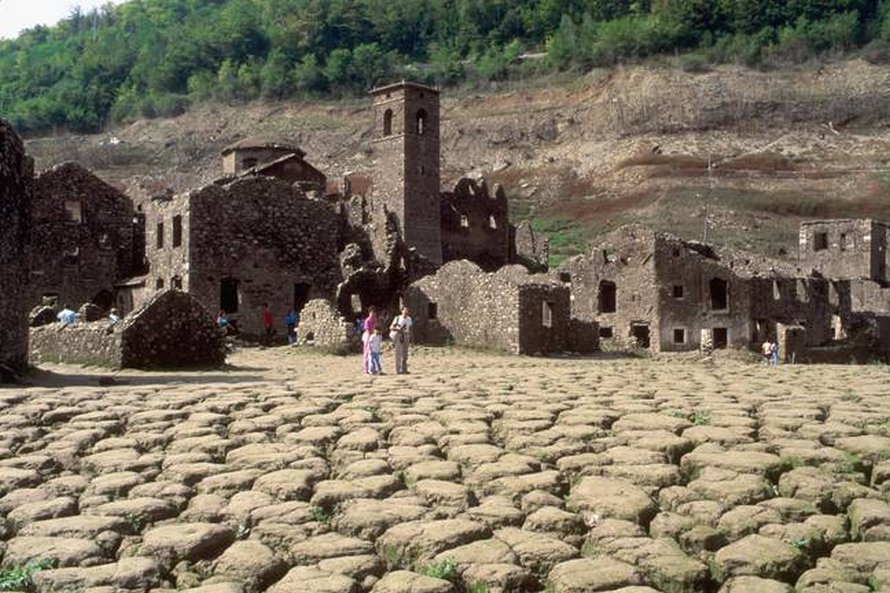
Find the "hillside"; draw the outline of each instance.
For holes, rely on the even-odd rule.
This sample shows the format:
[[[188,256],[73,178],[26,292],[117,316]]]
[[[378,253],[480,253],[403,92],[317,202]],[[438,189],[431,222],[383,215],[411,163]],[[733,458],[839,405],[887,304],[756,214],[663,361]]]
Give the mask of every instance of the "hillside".
[[[514,219],[530,218],[555,240],[557,260],[580,250],[594,237],[624,222],[636,219],[690,238],[701,238],[707,226],[707,239],[772,255],[795,257],[797,223],[803,218],[849,216],[890,216],[890,69],[856,60],[768,73],[729,65],[694,75],[671,63],[593,71],[575,78],[553,76],[504,86],[488,92],[446,91],[443,98],[442,133],[443,182],[447,185],[463,175],[481,175],[506,187]],[[367,99],[333,101],[256,102],[243,105],[204,104],[178,117],[141,120],[94,135],[66,135],[29,138],[28,147],[41,169],[65,160],[78,160],[137,198],[167,188],[180,191],[214,179],[220,169],[220,148],[246,136],[269,133],[291,137],[306,150],[308,159],[332,178],[367,167],[370,161],[370,113]]]

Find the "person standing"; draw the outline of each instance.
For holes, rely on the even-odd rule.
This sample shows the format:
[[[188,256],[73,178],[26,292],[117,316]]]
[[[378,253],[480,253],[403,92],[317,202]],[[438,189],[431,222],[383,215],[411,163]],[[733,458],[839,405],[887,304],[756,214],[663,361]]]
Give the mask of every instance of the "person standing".
[[[289,345],[294,345],[297,340],[296,328],[299,322],[299,316],[293,308],[290,308],[285,316],[285,320],[287,333],[287,337]]]
[[[362,360],[362,369],[365,374],[369,374],[370,346],[370,339],[377,325],[376,307],[371,306],[368,311],[368,316],[364,319],[362,338],[363,353]]]
[[[374,330],[369,339],[370,360],[369,365],[369,372],[373,375],[379,375],[383,373],[381,362],[382,338],[382,333],[379,327]]]
[[[779,349],[777,341],[773,341],[770,346],[770,362],[772,366],[778,366],[779,360]]]
[[[274,318],[267,302],[263,304],[263,323],[265,335],[264,340],[265,345],[271,344],[272,337],[274,330]]]
[[[403,307],[400,315],[396,316],[390,327],[390,335],[394,342],[395,348],[395,368],[396,374],[408,374],[408,352],[411,339],[411,330],[413,323],[408,307]]]

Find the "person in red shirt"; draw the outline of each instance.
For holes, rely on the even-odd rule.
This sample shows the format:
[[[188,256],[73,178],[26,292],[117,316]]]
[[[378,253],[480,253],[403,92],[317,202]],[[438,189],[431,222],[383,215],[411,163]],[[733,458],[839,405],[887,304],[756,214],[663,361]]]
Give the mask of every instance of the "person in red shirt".
[[[271,344],[274,331],[274,318],[267,302],[263,307],[263,324],[265,332],[264,343],[267,345]]]

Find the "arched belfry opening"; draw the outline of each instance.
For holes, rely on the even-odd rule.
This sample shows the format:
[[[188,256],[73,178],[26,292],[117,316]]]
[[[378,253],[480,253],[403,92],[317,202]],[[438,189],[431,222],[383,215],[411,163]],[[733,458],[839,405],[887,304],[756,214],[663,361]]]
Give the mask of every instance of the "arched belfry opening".
[[[422,135],[425,133],[427,125],[427,113],[425,109],[419,109],[416,114],[416,124],[415,128],[418,135]]]
[[[392,133],[392,129],[393,113],[391,109],[387,109],[384,113],[383,118],[383,136],[390,136]]]

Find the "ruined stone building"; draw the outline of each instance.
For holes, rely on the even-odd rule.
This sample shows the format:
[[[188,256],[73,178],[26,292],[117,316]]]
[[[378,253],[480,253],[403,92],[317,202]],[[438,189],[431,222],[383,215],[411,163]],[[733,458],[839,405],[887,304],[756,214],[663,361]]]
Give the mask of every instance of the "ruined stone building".
[[[334,295],[341,278],[338,256],[338,219],[331,205],[321,200],[309,198],[295,186],[275,178],[241,178],[222,185],[213,184],[176,196],[155,198],[145,205],[147,232],[147,256],[150,266],[145,288],[148,294],[170,288],[187,291],[213,313],[222,310],[237,319],[241,330],[251,334],[261,334],[263,305],[268,303],[278,319],[291,307],[298,310],[313,297]]]
[[[222,151],[224,175],[231,177],[240,176],[258,176],[275,177],[296,185],[305,191],[324,191],[327,180],[325,175],[304,159],[306,153],[295,145],[286,141],[264,137],[251,137],[229,145]]]
[[[609,234],[587,254],[567,261],[555,274],[572,289],[572,314],[578,318],[598,321],[601,338],[630,343],[655,351],[695,350],[703,346],[748,348],[777,337],[780,327],[789,326],[800,328],[799,337],[807,348],[823,347],[852,336],[857,331],[868,331],[870,340],[882,343],[889,338],[880,317],[879,297],[862,297],[861,283],[869,281],[878,292],[881,287],[872,281],[828,278],[807,273],[804,256],[800,266],[769,260],[757,255],[717,248],[637,226],[627,226]],[[870,308],[857,301],[857,295],[873,303]]]
[[[464,177],[457,183],[452,191],[441,193],[441,207],[442,253],[444,262],[465,259],[475,262],[486,271],[493,271],[512,262],[514,253],[513,242],[513,228],[508,219],[508,204],[506,196],[502,188],[498,186],[492,196],[484,181],[478,182]]]
[[[885,285],[888,280],[888,233],[890,229],[886,224],[870,219],[836,219],[804,222],[800,225],[799,240],[799,251],[801,264],[809,271],[814,271],[827,278],[871,280]]]
[[[32,243],[30,254],[32,304],[44,297],[53,297],[60,303],[70,303],[74,308],[85,302],[92,302],[108,310],[114,303],[114,286],[117,281],[141,270],[143,253],[135,244],[144,230],[138,220],[134,220],[134,208],[129,198],[76,163],[66,163],[54,167],[38,176],[35,180]]]
[[[28,324],[27,315],[30,310],[27,259],[27,250],[31,224],[31,205],[33,186],[33,162],[25,153],[23,143],[8,122],[0,118],[0,288],[0,371],[0,379],[25,367],[28,359]]]
[[[414,338],[418,343],[435,344],[457,343],[464,345],[493,348],[517,354],[529,354],[572,350],[568,340],[571,321],[569,289],[561,283],[546,275],[531,275],[524,267],[517,265],[503,267],[496,272],[488,273],[468,260],[448,262],[433,275],[426,276],[410,285],[403,296],[404,303],[411,309],[414,320]]]

